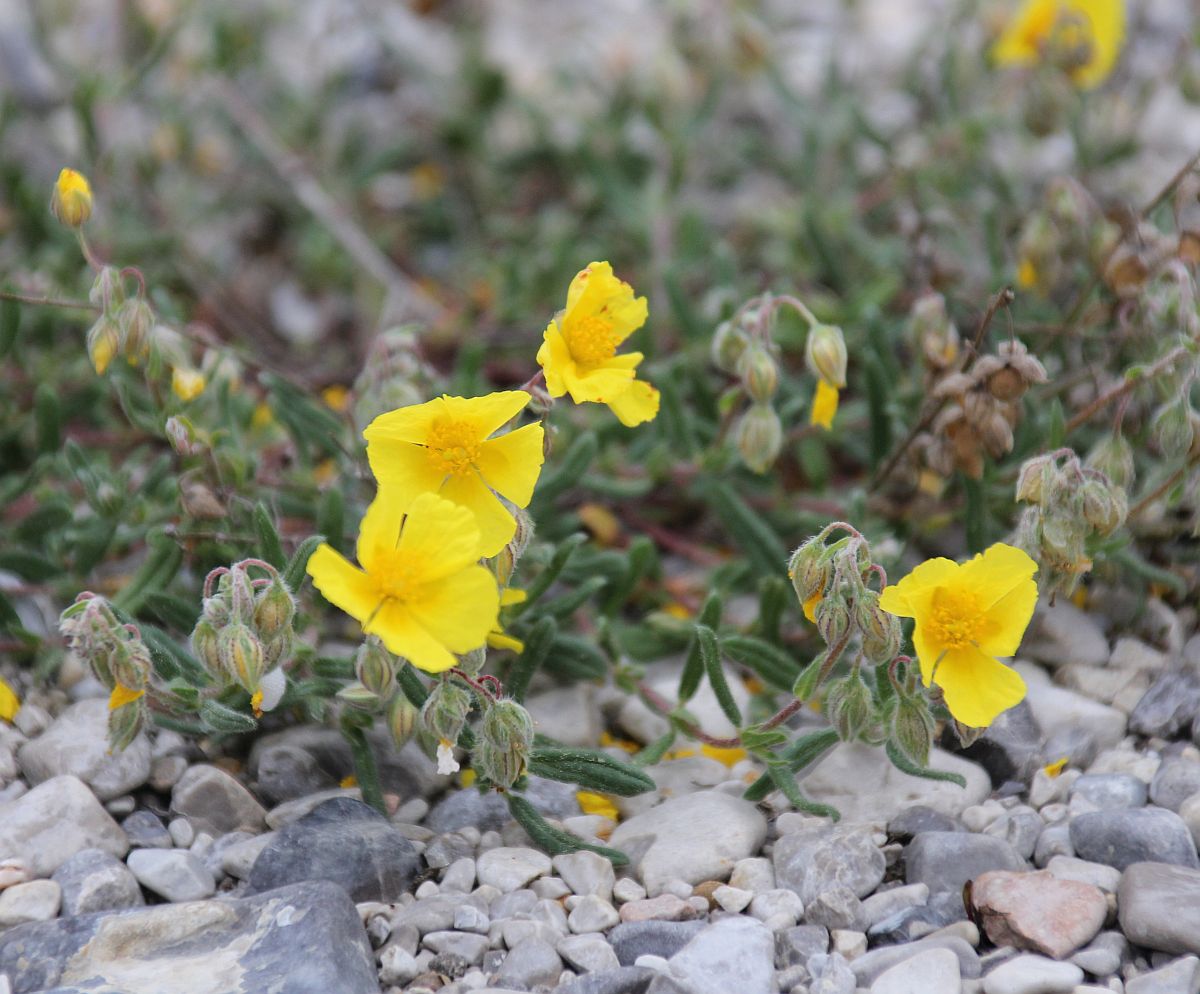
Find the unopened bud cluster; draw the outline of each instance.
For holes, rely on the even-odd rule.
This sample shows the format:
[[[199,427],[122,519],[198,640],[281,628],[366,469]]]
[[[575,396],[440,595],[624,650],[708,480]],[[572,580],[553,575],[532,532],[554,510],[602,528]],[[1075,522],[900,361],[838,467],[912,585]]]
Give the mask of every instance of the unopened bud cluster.
[[[984,354],[966,371],[944,373],[933,387],[933,397],[947,402],[932,423],[930,433],[921,439],[921,447],[930,468],[940,475],[949,476],[956,469],[975,479],[982,477],[985,454],[996,460],[1012,450],[1014,440],[1013,430],[1020,416],[1020,401],[1030,386],[1046,382],[1046,372],[1040,361],[1026,350],[1024,345],[1015,339],[1001,342],[995,354]]]
[[[136,736],[145,723],[146,709],[144,696],[154,672],[150,652],[135,625],[120,623],[110,604],[103,598],[85,591],[61,616],[59,626],[70,650],[89,664],[96,677],[111,694],[108,727],[109,748],[114,751],[124,749]]]
[[[532,719],[528,711],[516,701],[507,698],[494,701],[486,708],[479,728],[480,736],[472,755],[475,766],[480,775],[502,788],[510,788],[522,777],[533,746],[534,733]]]
[[[1021,468],[1016,487],[1016,501],[1030,505],[1021,515],[1013,542],[1040,563],[1039,585],[1042,591],[1072,593],[1080,578],[1091,569],[1092,561],[1086,549],[1091,537],[1108,537],[1124,523],[1127,513],[1126,490],[1097,468],[1085,466],[1071,449],[1063,449],[1027,460]]]
[[[416,327],[411,326],[389,328],[374,339],[362,368],[353,385],[353,419],[359,430],[363,430],[380,414],[419,403],[438,393],[437,372],[421,358]]]
[[[206,581],[202,613],[191,635],[193,653],[220,686],[239,686],[250,695],[257,711],[268,711],[277,705],[286,687],[281,666],[289,658],[294,642],[293,620],[296,610],[295,598],[276,569],[261,560],[247,560],[214,571]]]
[[[911,346],[919,352],[931,373],[938,375],[956,366],[960,355],[961,338],[956,326],[948,314],[944,296],[939,293],[931,291],[917,298],[910,311],[908,326],[908,336]]]

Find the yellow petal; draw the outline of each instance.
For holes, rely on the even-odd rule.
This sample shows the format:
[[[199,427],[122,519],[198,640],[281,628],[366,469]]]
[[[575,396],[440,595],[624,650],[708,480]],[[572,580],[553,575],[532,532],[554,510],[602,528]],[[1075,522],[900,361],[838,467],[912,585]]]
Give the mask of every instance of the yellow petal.
[[[485,567],[475,565],[421,588],[420,595],[410,598],[406,605],[410,614],[427,632],[453,652],[462,653],[481,647],[498,624],[499,594],[495,579]]]
[[[1034,579],[1028,578],[1021,581],[1004,597],[991,606],[986,615],[988,623],[985,633],[981,634],[979,641],[980,648],[987,654],[998,657],[1009,657],[1016,653],[1035,609],[1038,598],[1038,589]]]
[[[1082,88],[1089,89],[1096,87],[1106,79],[1116,64],[1124,42],[1126,28],[1124,0],[1067,0],[1066,5],[1070,10],[1087,19],[1091,26],[1091,56],[1087,63],[1073,74],[1073,81]]]
[[[321,544],[308,561],[307,572],[312,577],[314,585],[327,600],[361,622],[366,622],[378,607],[381,599],[378,589],[368,575],[354,566],[328,544]]]
[[[660,407],[660,393],[650,384],[641,380],[634,380],[625,391],[608,401],[608,405],[624,426],[632,427],[655,418]]]
[[[398,543],[394,547],[410,562],[422,564],[422,581],[430,583],[452,575],[475,563],[482,555],[479,529],[472,511],[456,502],[433,494],[422,494],[410,505]]]
[[[575,794],[580,808],[585,814],[598,815],[617,821],[619,812],[614,803],[606,796],[592,792],[580,790]]]
[[[487,645],[491,648],[499,650],[510,650],[518,654],[524,651],[524,644],[521,640],[506,634],[502,631],[493,631],[488,634],[487,639]]]
[[[1006,596],[1038,571],[1038,564],[1022,549],[1003,543],[996,543],[961,566],[955,581],[970,589],[975,595],[981,607],[986,610]]]
[[[561,397],[568,391],[568,381],[575,377],[575,364],[556,321],[552,320],[544,331],[543,343],[539,348],[536,358],[544,372],[547,390],[552,397]]]
[[[390,556],[397,547],[407,504],[398,497],[402,491],[394,491],[389,487],[380,487],[360,523],[356,549],[357,560],[368,574],[376,571],[383,556]]]
[[[804,615],[810,623],[816,623],[816,609],[822,598],[822,594],[818,592],[807,599],[802,605]]]
[[[0,677],[0,718],[5,721],[12,722],[20,708],[21,704],[18,696],[11,686]]]
[[[608,403],[628,390],[635,377],[635,371],[619,363],[609,362],[587,370],[572,364],[572,369],[564,373],[564,383],[574,403]]]
[[[544,430],[541,424],[532,424],[483,442],[476,465],[488,485],[520,508],[528,506],[544,460]]]
[[[452,396],[443,396],[444,416],[451,420],[469,422],[477,427],[479,441],[485,439],[521,412],[530,401],[532,395],[522,390],[494,392],[481,397],[467,398]]]
[[[520,589],[511,587],[507,587],[501,592],[500,599],[500,606],[504,607],[522,603],[527,600],[527,591]]]
[[[1065,756],[1043,767],[1043,771],[1052,779],[1057,778],[1067,766],[1070,758]]]
[[[960,569],[957,563],[942,556],[923,562],[897,583],[889,584],[880,595],[880,608],[899,617],[915,617],[918,606],[927,603],[928,598],[934,588],[955,582]]]
[[[1026,0],[1010,21],[992,49],[992,57],[997,64],[1003,66],[1020,66],[1034,64],[1039,57],[1041,49],[1049,40],[1060,13],[1060,0]]]
[[[443,398],[436,398],[421,404],[412,405],[379,415],[366,428],[363,433],[368,442],[383,438],[423,445],[428,437],[435,419],[444,413]]]
[[[180,367],[174,367],[172,374],[172,390],[183,402],[189,402],[202,393],[206,384],[205,377],[197,371]]]
[[[370,622],[364,626],[364,631],[378,636],[389,651],[406,659],[415,666],[427,672],[441,672],[457,665],[457,658],[441,643],[418,623],[404,605],[397,601],[386,601]]]
[[[810,424],[817,425],[830,430],[837,410],[839,395],[838,388],[823,379],[818,379],[810,416]]]
[[[400,503],[402,508],[407,507],[419,494],[427,492],[438,492],[446,475],[436,467],[424,446],[376,434],[369,437],[367,448],[368,461],[372,472],[381,485],[388,487],[392,492],[392,498]]]
[[[127,687],[117,682],[111,693],[108,707],[110,711],[137,700],[141,698],[145,692],[143,689],[136,689]]]
[[[732,767],[748,756],[747,750],[739,747],[725,748],[717,747],[706,744],[701,744],[701,753],[706,756],[724,764],[728,767]]]
[[[999,714],[1020,702],[1025,697],[1026,687],[1021,676],[1016,671],[972,647],[948,651],[938,667],[936,683],[942,688],[947,706],[953,716],[965,726],[980,728],[989,726]]]
[[[489,557],[497,554],[513,537],[516,531],[516,521],[497,496],[476,475],[448,477],[440,495],[467,510],[473,515],[479,535],[477,556]]]
[[[622,341],[645,322],[649,312],[645,297],[635,298],[631,285],[617,278],[608,262],[593,262],[578,273],[568,289],[567,303],[563,316],[564,323],[595,315],[603,315],[610,323]]]

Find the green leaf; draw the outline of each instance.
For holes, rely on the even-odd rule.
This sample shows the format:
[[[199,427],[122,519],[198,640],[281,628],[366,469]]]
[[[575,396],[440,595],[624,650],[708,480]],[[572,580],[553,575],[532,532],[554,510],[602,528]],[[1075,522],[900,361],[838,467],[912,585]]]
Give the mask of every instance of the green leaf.
[[[344,517],[344,501],[341,490],[336,486],[325,491],[318,509],[316,524],[318,532],[326,536],[329,544],[339,551],[344,551],[345,528]]]
[[[259,725],[253,717],[213,700],[206,700],[201,704],[198,714],[199,719],[206,729],[213,732],[234,734],[254,731]]]
[[[538,505],[543,507],[578,484],[588,468],[599,452],[599,442],[595,433],[591,431],[585,431],[576,437],[567,450],[557,468],[549,474],[543,474],[537,486],[534,498]]]
[[[783,572],[787,558],[787,553],[781,539],[759,513],[752,510],[724,480],[709,480],[705,488],[706,500],[735,542],[747,556],[758,572],[769,575],[775,575]]]
[[[776,765],[768,767],[768,774],[774,786],[780,790],[796,810],[820,817],[830,817],[834,822],[840,820],[840,812],[834,807],[809,800],[803,794],[796,782],[794,774],[786,768]]]
[[[259,556],[264,560],[279,569],[284,568],[286,561],[281,542],[280,536],[271,513],[261,501],[254,508],[253,517],[258,543]]]
[[[779,754],[779,761],[793,774],[808,766],[840,741],[836,730],[829,728],[807,734],[795,740]],[[748,800],[759,801],[766,797],[775,786],[770,774],[764,774],[747,789],[743,796]]]
[[[42,583],[62,574],[62,568],[38,553],[22,549],[11,549],[0,553],[0,569],[14,573],[30,583]]]
[[[780,644],[780,630],[783,616],[789,605],[794,603],[794,592],[790,584],[780,576],[766,576],[760,581],[759,590],[760,601],[758,625],[760,637],[770,644]]]
[[[39,453],[48,454],[58,451],[61,445],[61,426],[62,416],[59,396],[56,390],[47,383],[40,383],[36,389],[34,399],[34,416],[36,428],[36,442]]]
[[[887,413],[886,406],[887,400],[890,395],[890,383],[877,357],[871,355],[864,364],[864,370],[867,382],[867,394],[871,464],[873,470],[888,456],[893,444],[892,422]]]
[[[513,616],[525,613],[550,587],[558,577],[576,550],[587,541],[587,534],[575,533],[559,543],[550,561],[527,588],[525,601],[512,607]]]
[[[325,540],[324,535],[316,535],[308,537],[299,545],[288,562],[283,572],[283,577],[289,589],[294,592],[298,590],[303,583],[306,573],[307,564],[312,555]]]
[[[149,650],[157,673],[165,679],[172,679],[177,676],[182,676],[195,686],[203,687],[211,683],[211,678],[202,665],[173,638],[157,627],[147,624],[140,624],[139,629],[143,639]]]
[[[742,747],[751,752],[773,749],[787,741],[787,732],[778,727],[767,729],[753,726],[743,730],[740,734]]]
[[[962,787],[966,788],[966,780],[962,775],[946,771],[941,771],[919,765],[913,762],[894,741],[890,740],[885,745],[885,751],[889,759],[898,769],[912,776],[920,777],[932,780],[952,782]]]
[[[589,600],[592,596],[607,586],[608,580],[601,576],[594,576],[580,584],[575,590],[566,592],[559,596],[544,603],[542,610],[546,614],[558,618],[563,618],[567,617]]]
[[[6,299],[0,302],[0,358],[6,358],[13,348],[20,326],[20,305],[15,301]]]
[[[653,742],[646,746],[632,757],[632,763],[639,768],[657,764],[670,749],[676,740],[677,734],[673,727]]]
[[[51,498],[21,520],[14,530],[15,536],[23,542],[44,542],[48,534],[57,531],[73,519],[70,505],[62,498]]]
[[[698,638],[693,628],[684,667],[681,675],[678,696],[679,702],[685,703],[693,697],[698,689],[704,673],[704,665]],[[708,595],[699,615],[698,623],[715,629],[719,625],[723,606],[720,593],[714,590]]]
[[[554,638],[546,664],[546,668],[576,680],[602,680],[609,672],[609,661],[602,651],[590,641],[582,637],[558,632]]]
[[[183,553],[179,546],[161,529],[150,533],[147,540],[148,552],[142,565],[127,584],[112,600],[113,605],[131,615],[136,615],[149,591],[163,591],[178,572],[183,560]]]
[[[146,594],[143,605],[143,611],[167,625],[181,631],[190,631],[196,623],[198,612],[196,605],[172,595],[156,591]]]
[[[962,475],[962,484],[966,502],[964,516],[967,550],[970,555],[982,552],[986,546],[986,511],[983,481]]]
[[[628,858],[618,850],[586,843],[575,836],[549,825],[532,804],[517,793],[507,792],[505,796],[510,812],[534,842],[549,854],[556,855],[585,850],[594,852],[605,857],[617,867],[628,864]]]
[[[721,662],[721,654],[716,633],[706,625],[697,625],[696,633],[701,659],[711,687],[726,718],[737,728],[743,723],[743,717],[730,689]]]
[[[533,675],[545,662],[551,650],[553,641],[557,632],[557,623],[552,616],[542,616],[534,625],[524,639],[524,649],[514,663],[506,682],[506,690],[511,697],[519,702],[523,701]]]
[[[536,747],[529,760],[528,769],[531,774],[562,782],[577,784],[584,789],[623,796],[631,796],[655,789],[654,781],[634,766],[617,760],[605,753],[594,750],[554,747]]]
[[[747,667],[767,683],[780,690],[791,691],[801,668],[796,661],[785,651],[765,640],[749,635],[733,633],[721,636],[721,648],[730,658]]]

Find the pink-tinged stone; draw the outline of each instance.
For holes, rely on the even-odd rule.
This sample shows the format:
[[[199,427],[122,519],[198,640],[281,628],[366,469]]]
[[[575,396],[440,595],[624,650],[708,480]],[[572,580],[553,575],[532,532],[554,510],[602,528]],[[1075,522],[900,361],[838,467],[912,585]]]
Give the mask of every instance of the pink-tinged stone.
[[[1106,919],[1108,904],[1103,891],[1091,884],[1056,878],[1047,869],[1035,872],[988,871],[971,881],[969,904],[978,923],[996,946],[1007,946],[1034,951],[1059,959],[1065,958],[1096,936]]]
[[[626,922],[654,920],[665,921],[681,921],[697,917],[697,911],[688,902],[673,894],[663,894],[654,898],[630,901],[622,905],[619,912],[621,921]]]

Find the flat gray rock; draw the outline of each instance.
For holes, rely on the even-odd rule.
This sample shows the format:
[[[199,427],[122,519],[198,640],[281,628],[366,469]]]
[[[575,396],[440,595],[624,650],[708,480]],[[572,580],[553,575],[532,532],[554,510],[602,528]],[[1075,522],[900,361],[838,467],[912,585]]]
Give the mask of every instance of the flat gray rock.
[[[502,987],[511,984],[522,990],[529,990],[538,985],[555,986],[563,969],[563,962],[553,946],[541,939],[529,938],[517,943],[506,955],[495,977],[495,986]]]
[[[491,830],[499,831],[513,818],[502,795],[492,792],[481,794],[473,787],[451,792],[436,804],[423,821],[423,826],[440,835],[471,826],[482,832]],[[523,797],[545,816],[560,820],[581,814],[577,799],[575,786],[530,775]]]
[[[1194,994],[1200,987],[1200,960],[1195,956],[1184,956],[1159,969],[1138,976],[1127,981],[1125,987],[1125,994]]]
[[[872,839],[872,832],[864,827],[838,824],[833,826],[821,825],[784,835],[775,843],[772,855],[777,885],[794,890],[806,905],[835,885],[841,884],[861,899],[875,892],[885,873],[885,857]]]
[[[976,978],[980,976],[981,967],[978,953],[966,940],[956,936],[933,936],[910,943],[873,949],[854,959],[851,964],[858,986],[869,986],[885,972],[912,957],[933,949],[947,950],[957,958],[960,976],[964,978]]]
[[[729,994],[732,990],[744,994],[774,994],[774,937],[771,931],[759,922],[742,917],[727,917],[706,926],[669,960],[669,975],[680,982],[691,994]]]
[[[668,959],[686,945],[706,924],[701,921],[668,922],[664,921],[641,921],[618,924],[609,934],[608,938],[622,966],[632,966],[638,957],[645,955],[653,955]]]
[[[16,994],[49,990],[113,990],[128,994],[160,994],[169,987],[171,994],[227,994],[231,991],[270,991],[276,994],[379,994],[373,954],[355,907],[340,888],[324,882],[308,882],[247,899],[212,900],[96,914],[21,926],[0,934],[0,974],[8,974]]]
[[[127,860],[128,867],[140,883],[150,891],[171,902],[182,902],[200,900],[215,893],[216,883],[213,875],[201,861],[189,851],[180,850],[138,849],[131,852]]]
[[[1096,808],[1101,810],[1142,807],[1146,805],[1148,798],[1147,786],[1143,781],[1129,774],[1115,773],[1099,773],[1080,776],[1069,788],[1069,798],[1081,797]]]
[[[124,863],[108,853],[97,849],[86,849],[75,854],[55,871],[53,878],[62,888],[62,915],[68,917],[103,911],[131,908],[144,905],[143,894],[135,876]]]
[[[618,968],[585,974],[555,988],[555,994],[645,994],[650,984],[659,974],[654,970],[644,967],[624,966]]]
[[[21,747],[16,755],[22,771],[32,786],[62,775],[75,776],[89,786],[98,799],[105,801],[126,794],[144,784],[149,776],[151,765],[150,740],[140,732],[126,749],[110,754],[107,740],[108,704],[104,699],[87,699],[68,706],[47,730]]]
[[[1168,953],[1192,953],[1200,955],[1200,870],[1153,862],[1141,862],[1128,866],[1124,871],[1118,891],[1119,920],[1126,937],[1135,944]]]
[[[1172,738],[1183,729],[1188,729],[1200,713],[1200,675],[1190,669],[1169,670],[1161,674],[1140,699],[1129,716],[1129,729],[1136,734],[1166,738]]]
[[[84,849],[97,848],[117,857],[124,856],[130,847],[125,834],[82,781],[70,774],[47,780],[12,802],[0,806],[0,853],[20,860],[37,876],[49,876],[71,857]]]
[[[1150,798],[1154,804],[1177,813],[1187,799],[1200,792],[1200,763],[1181,758],[1168,758],[1162,762],[1151,783],[1149,790]]]
[[[1132,809],[1114,809],[1091,812],[1077,816],[1070,822],[1070,839],[1075,853],[1079,858],[1105,864],[1123,870],[1132,864],[1145,861],[1159,862],[1194,868],[1200,866],[1194,842],[1185,822],[1175,813],[1162,808],[1147,807]]]
[[[959,960],[952,951],[942,948],[931,948],[922,951],[885,971],[871,985],[869,994],[958,994],[961,984]]]
[[[905,850],[906,883],[925,883],[933,894],[940,891],[960,892],[965,883],[990,870],[1020,871],[1027,868],[1027,864],[1007,841],[988,836],[969,833],[926,832],[916,836]]]

